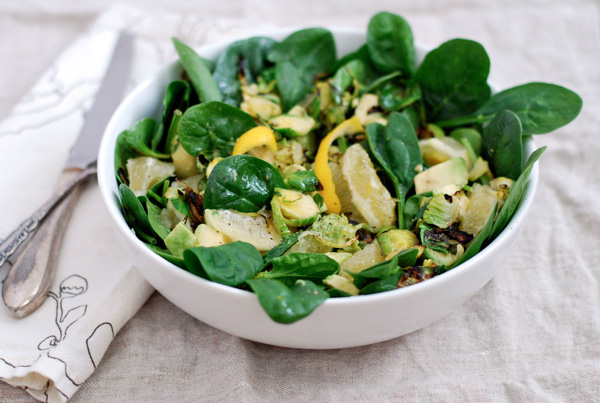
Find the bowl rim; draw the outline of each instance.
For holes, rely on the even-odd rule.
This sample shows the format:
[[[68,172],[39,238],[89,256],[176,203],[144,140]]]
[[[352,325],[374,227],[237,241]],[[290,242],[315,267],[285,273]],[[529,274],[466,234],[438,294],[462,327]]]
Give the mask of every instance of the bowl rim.
[[[179,66],[178,60],[173,61],[161,67],[147,79],[135,87],[121,102],[113,114],[103,134],[98,156],[98,180],[101,196],[112,220],[118,229],[134,246],[137,250],[163,269],[182,280],[194,282],[201,287],[210,287],[218,291],[231,294],[231,297],[249,300],[257,298],[253,292],[225,285],[202,278],[169,262],[145,246],[133,233],[125,221],[113,198],[116,196],[111,188],[110,180],[116,182],[116,177],[105,175],[107,164],[114,170],[114,147],[116,143],[118,118],[140,94],[171,70]],[[463,263],[446,272],[410,286],[375,294],[353,296],[348,298],[329,298],[322,303],[319,309],[329,306],[352,306],[356,304],[365,304],[371,302],[380,302],[420,292],[428,287],[443,286],[455,278],[473,270],[496,249],[501,248],[511,240],[512,236],[518,236],[518,230],[515,234],[513,229],[518,229],[527,215],[535,196],[539,178],[539,160],[533,166],[524,191],[516,210],[504,229],[487,247]],[[249,38],[248,34],[238,34],[195,48],[200,55],[221,50],[236,40]],[[255,36],[277,36],[288,35],[301,28],[294,27],[286,28],[257,29]],[[366,29],[361,29],[331,26],[327,28],[335,35],[360,35],[366,38]],[[524,140],[524,160],[536,149],[532,136],[527,136]],[[415,42],[417,53],[426,54],[431,48]],[[494,93],[495,85],[487,81]]]

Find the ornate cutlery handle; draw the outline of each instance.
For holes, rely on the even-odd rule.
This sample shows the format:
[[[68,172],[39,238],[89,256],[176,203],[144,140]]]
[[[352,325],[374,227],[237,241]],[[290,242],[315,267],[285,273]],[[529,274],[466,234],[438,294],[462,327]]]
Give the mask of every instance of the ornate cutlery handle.
[[[61,182],[63,184],[57,192],[45,203],[28,218],[19,225],[4,241],[0,242],[0,266],[2,266],[19,248],[31,235],[35,231],[39,224],[57,204],[72,190],[74,186],[97,172],[95,164],[81,171],[68,171],[64,173]]]

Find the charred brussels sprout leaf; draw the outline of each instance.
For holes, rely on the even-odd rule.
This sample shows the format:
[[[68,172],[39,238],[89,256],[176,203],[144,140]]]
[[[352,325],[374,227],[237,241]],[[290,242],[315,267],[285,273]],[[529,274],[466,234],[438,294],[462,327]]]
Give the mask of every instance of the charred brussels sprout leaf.
[[[270,65],[267,59],[267,55],[276,43],[273,39],[262,37],[254,37],[248,39],[237,41],[228,46],[219,56],[216,62],[215,69],[213,76],[223,97],[223,102],[235,106],[239,106],[242,99],[240,92],[241,86],[238,74],[242,73],[248,83],[255,83],[260,74]]]
[[[193,156],[202,155],[211,161],[215,157],[225,157],[231,154],[237,138],[249,130],[256,126],[251,116],[239,109],[221,102],[210,102],[191,107],[185,112],[180,122],[179,131],[179,140],[184,149]]]
[[[329,294],[320,287],[307,280],[297,280],[293,287],[288,287],[284,284],[276,280],[261,279],[245,281],[257,295],[259,302],[268,315],[276,322],[286,324],[295,322],[309,315],[330,296]]]
[[[277,64],[276,72],[277,86],[283,100],[285,111],[290,109],[304,98],[311,90],[313,81],[316,75],[328,71],[336,61],[336,49],[334,40],[330,31],[320,28],[311,28],[298,31],[290,35],[280,43],[274,45],[267,57],[270,61]]]
[[[439,47],[428,53],[416,74],[416,80],[421,87],[422,95],[426,108],[428,120],[433,121],[454,118],[473,113],[489,99],[491,91],[487,83],[490,66],[490,60],[483,46],[474,41],[462,39],[454,39],[443,44]]]
[[[247,155],[236,155],[224,159],[215,166],[208,180],[204,196],[204,208],[209,209],[231,209],[241,212],[256,212],[269,203],[276,187],[285,187],[283,179],[278,170],[270,164],[258,158]]]
[[[287,183],[290,188],[295,189],[302,191],[314,191],[318,190],[319,185],[319,181],[313,170],[307,170],[305,171],[298,171],[289,176],[287,180]]]
[[[263,260],[258,250],[252,245],[248,243],[239,241],[213,247],[198,247],[190,248],[184,251],[184,257],[185,263],[189,271],[194,274],[212,281],[231,286],[239,286],[259,272],[262,268]]]
[[[496,176],[504,176],[515,180],[521,173],[523,157],[522,132],[521,123],[517,115],[510,111],[504,110],[497,114],[495,118],[484,128],[482,139],[482,156],[489,162],[492,169]]]
[[[189,77],[196,92],[201,102],[221,101],[222,98],[216,83],[211,74],[207,62],[188,46],[176,38],[173,38],[172,40],[180,58],[180,62]]]
[[[413,76],[415,69],[415,51],[413,35],[411,28],[407,21],[401,17],[387,12],[380,12],[371,18],[367,31],[367,42],[370,58],[377,69],[383,73],[391,73],[395,71],[400,71],[407,77]]]

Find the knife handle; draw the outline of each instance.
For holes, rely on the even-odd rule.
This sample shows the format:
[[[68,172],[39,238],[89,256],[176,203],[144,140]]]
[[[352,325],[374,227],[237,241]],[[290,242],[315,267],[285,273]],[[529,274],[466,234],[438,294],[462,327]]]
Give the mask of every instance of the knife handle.
[[[37,230],[25,246],[8,272],[4,282],[2,294],[5,304],[12,315],[18,318],[26,316],[33,312],[45,301],[56,271],[60,249],[65,229],[76,201],[80,193],[82,184],[80,179],[51,210],[44,219],[37,224]],[[62,175],[59,184],[71,184],[81,174],[82,170],[65,170]]]
[[[0,267],[7,261],[9,257],[15,253],[34,232],[39,224],[65,195],[68,194],[75,185],[96,173],[96,166],[94,165],[82,170],[78,169],[69,169],[64,171],[59,180],[57,188],[59,189],[50,199],[17,227],[4,241],[0,242]]]

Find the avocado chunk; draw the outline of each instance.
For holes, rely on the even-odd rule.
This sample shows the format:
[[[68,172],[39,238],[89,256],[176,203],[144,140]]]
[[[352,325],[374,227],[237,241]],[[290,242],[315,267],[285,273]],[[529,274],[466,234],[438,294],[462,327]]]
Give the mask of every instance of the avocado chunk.
[[[354,296],[359,294],[359,290],[350,280],[345,277],[339,275],[333,274],[324,279],[323,282],[326,286],[342,291]]]
[[[460,158],[452,158],[452,159],[436,165],[416,175],[414,180],[415,186],[415,192],[419,194],[431,191],[447,185],[453,184],[461,187],[467,184],[469,173],[464,159]]]
[[[196,237],[186,226],[182,220],[175,227],[167,236],[164,240],[166,246],[173,256],[179,257],[183,257],[183,252],[187,249],[196,246]]]

